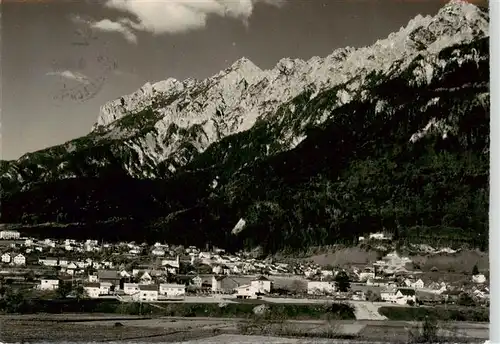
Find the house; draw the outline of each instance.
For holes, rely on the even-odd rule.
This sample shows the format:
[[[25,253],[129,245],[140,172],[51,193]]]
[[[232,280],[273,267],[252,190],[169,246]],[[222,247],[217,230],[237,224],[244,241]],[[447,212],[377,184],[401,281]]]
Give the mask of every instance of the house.
[[[376,278],[375,277],[375,272],[368,268],[366,268],[358,274],[358,277],[359,281],[364,282],[368,280]]]
[[[403,305],[408,303],[408,301],[416,302],[416,293],[415,289],[409,288],[398,288],[394,290],[388,290],[381,292],[381,297],[384,301],[393,303]]]
[[[369,239],[372,240],[390,240],[391,238],[391,237],[386,235],[386,234],[382,232],[377,232],[379,233],[372,233],[369,235]]]
[[[129,278],[132,276],[125,270],[121,270],[120,273],[120,277],[125,278]]]
[[[154,248],[151,252],[153,255],[158,256],[163,256],[165,255],[165,251],[162,249],[158,247]]]
[[[139,284],[137,283],[124,283],[123,288],[125,294],[128,295],[132,295],[137,293],[138,291],[139,293]]]
[[[26,265],[26,259],[24,255],[20,254],[19,254],[15,256],[12,261],[14,265]]]
[[[39,289],[42,290],[54,290],[58,289],[59,285],[59,280],[57,279],[41,279],[40,282]]]
[[[257,293],[262,293],[262,294],[266,293],[270,293],[271,289],[271,281],[265,277],[263,276],[259,276],[259,277],[251,281],[250,285],[256,292]]]
[[[195,276],[192,280],[194,286],[198,288],[201,288],[202,287],[203,279],[199,276]]]
[[[101,282],[99,283],[100,287],[100,295],[108,295],[112,293],[115,289],[115,285],[113,283],[109,282]]]
[[[416,301],[416,294],[415,289],[409,288],[399,288],[396,293],[395,296],[395,303],[400,305],[409,303],[407,302],[411,300],[414,304]]]
[[[416,282],[412,283],[411,287],[412,286],[415,289],[423,289],[424,287],[424,283],[422,279],[418,279]]]
[[[15,240],[20,239],[20,234],[18,231],[8,230],[3,230],[1,231],[0,232],[0,239],[7,240]]]
[[[90,298],[98,298],[101,293],[100,284],[101,283],[95,282],[87,282],[83,284],[83,288],[87,294]]]
[[[11,257],[9,253],[4,253],[1,257],[2,264],[3,263],[10,263],[11,261]]]
[[[256,297],[256,290],[249,284],[245,284],[247,285],[242,285],[235,288],[236,292],[236,297],[238,298],[245,299],[252,298]]]
[[[166,266],[168,265],[174,268],[180,269],[180,263],[179,256],[177,256],[176,259],[163,259],[161,263],[162,266]]]
[[[232,293],[240,284],[232,278],[225,276],[213,276],[212,279],[212,292]]]
[[[472,277],[472,281],[475,283],[481,284],[486,282],[486,278],[485,275],[481,274],[477,274],[479,275],[473,275]]]
[[[140,283],[143,284],[151,284],[153,283],[153,279],[150,274],[146,271],[141,275],[141,277],[139,279]]]
[[[70,262],[67,258],[60,258],[59,261],[59,266],[62,267],[67,267]]]
[[[156,285],[139,285],[139,291],[132,295],[133,300],[136,301],[157,301],[158,299],[158,286]]]
[[[55,267],[58,266],[58,258],[50,257],[46,257],[48,258],[40,258],[39,257],[38,262],[40,265],[49,266]]]
[[[182,284],[163,284],[163,283],[159,285],[159,293],[160,295],[164,295],[168,297],[184,296],[186,291],[186,286]]]
[[[326,281],[308,281],[307,286],[307,293],[310,294],[333,294],[336,290],[334,282]]]
[[[88,282],[93,283],[97,283],[99,280],[97,274],[89,274],[88,277]]]
[[[120,284],[120,280],[121,278],[118,272],[114,270],[98,270],[97,274],[99,282],[106,282],[110,283],[117,289],[119,289]]]
[[[223,265],[217,265],[213,266],[212,271],[215,274],[221,274],[228,275],[231,273],[231,269],[226,265],[222,264]]]
[[[359,301],[366,301],[366,293],[362,290],[356,290],[358,291],[354,291],[352,295],[352,300]]]
[[[333,271],[331,270],[321,270],[321,272],[320,272],[322,277],[333,277],[334,275]]]

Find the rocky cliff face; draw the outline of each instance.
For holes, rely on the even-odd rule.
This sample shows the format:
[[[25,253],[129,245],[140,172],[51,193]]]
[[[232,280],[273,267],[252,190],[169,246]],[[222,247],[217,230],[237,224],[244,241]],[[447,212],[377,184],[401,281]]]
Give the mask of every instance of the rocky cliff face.
[[[25,209],[16,214],[37,213],[36,206],[27,208],[18,203],[31,192],[54,192],[49,185],[67,180],[73,183],[91,178],[103,179],[120,175],[124,184],[139,179],[155,180],[175,190],[174,182],[195,180],[196,190],[185,197],[150,193],[162,210],[154,214],[168,215],[167,227],[175,227],[172,221],[183,216],[202,219],[211,218],[210,225],[228,226],[251,213],[257,216],[250,224],[259,222],[262,210],[278,209],[271,196],[257,195],[241,185],[262,185],[262,178],[278,178],[296,192],[296,181],[289,185],[290,180],[310,181],[321,176],[336,184],[352,166],[344,163],[367,154],[366,147],[385,146],[412,151],[417,161],[422,154],[411,150],[429,143],[428,138],[454,146],[454,154],[479,154],[478,159],[484,159],[488,141],[483,132],[487,121],[489,101],[488,65],[488,13],[471,4],[454,0],[443,7],[435,17],[416,16],[406,27],[369,47],[338,49],[325,58],[314,57],[307,61],[283,59],[272,70],[262,70],[244,57],[225,70],[205,80],[167,80],[145,85],[135,93],[105,104],[91,132],[86,136],[49,149],[25,155],[17,161],[3,161],[1,165],[3,192],[9,196],[8,201]],[[276,161],[288,164],[287,177],[263,166],[273,166]],[[313,155],[316,159],[306,174],[302,175],[303,166]],[[342,211],[338,209],[326,217],[340,221]],[[215,202],[219,206],[198,212],[208,202]],[[338,170],[325,171],[327,161],[336,165]],[[277,188],[270,180],[262,188]],[[330,161],[332,152],[341,160]]]

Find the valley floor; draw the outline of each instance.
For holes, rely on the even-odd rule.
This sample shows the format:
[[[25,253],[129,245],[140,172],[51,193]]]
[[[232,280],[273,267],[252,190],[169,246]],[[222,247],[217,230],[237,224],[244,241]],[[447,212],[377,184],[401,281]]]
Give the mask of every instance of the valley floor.
[[[389,342],[402,343],[407,341],[409,329],[416,327],[416,322],[398,321],[353,320],[335,321],[311,320],[309,321],[287,321],[283,324],[254,324],[251,333],[243,331],[243,327],[251,323],[246,319],[226,318],[192,318],[172,317],[142,318],[130,316],[102,316],[94,314],[73,315],[65,314],[63,315],[8,315],[0,316],[0,341],[5,342],[40,342],[44,341],[93,342],[113,341],[128,342],[220,343],[251,343],[276,342],[271,336],[281,337],[279,343],[294,343],[321,342],[324,335],[333,334],[343,337],[342,342]],[[440,328],[439,335],[449,337],[454,342],[483,342],[489,338],[489,323],[479,323],[453,322],[444,324]],[[254,335],[268,334],[265,340]],[[272,330],[273,326],[279,326],[279,334]],[[244,332],[255,336],[241,336]],[[123,326],[115,326],[118,321]]]

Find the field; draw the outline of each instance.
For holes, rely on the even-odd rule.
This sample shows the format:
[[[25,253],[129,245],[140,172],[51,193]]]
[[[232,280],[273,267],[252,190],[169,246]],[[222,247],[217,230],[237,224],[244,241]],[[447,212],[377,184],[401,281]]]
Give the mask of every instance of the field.
[[[98,315],[64,315],[67,321],[61,322],[63,315],[13,316],[0,316],[2,326],[0,340],[4,342],[37,341],[49,340],[54,341],[106,341],[165,342],[178,342],[205,338],[203,343],[217,342],[220,334],[224,338],[244,334],[300,338],[300,342],[318,342],[319,338],[352,339],[369,342],[378,341],[405,342],[408,338],[408,330],[415,327],[417,323],[405,321],[313,320],[277,321],[272,319],[212,318],[201,317],[197,318],[167,317],[148,318],[99,316]],[[480,342],[488,339],[488,324],[475,324],[460,322],[441,324],[439,331],[440,335],[453,338],[453,342]],[[271,342],[270,338],[260,342]]]
[[[462,274],[466,273],[470,274],[474,265],[477,265],[480,271],[484,271],[489,269],[489,257],[488,252],[483,252],[476,250],[461,250],[460,252],[452,254],[423,254],[411,255],[410,258],[413,262],[418,264],[423,272],[430,272],[433,267],[437,268],[441,272]],[[341,248],[331,252],[311,256],[306,259],[322,266],[330,265],[335,266],[355,266],[368,265],[377,261],[379,257],[379,253],[374,250],[368,250],[358,247],[351,247],[347,248]]]
[[[454,254],[419,255],[411,256],[410,258],[421,267],[422,271],[426,272],[430,271],[435,266],[441,273],[444,272],[466,273],[471,274],[473,267],[476,263],[480,271],[484,271],[489,269],[489,257],[488,252],[481,252],[477,250],[463,250]]]
[[[367,250],[357,247],[351,247],[349,248],[344,248],[337,250],[333,252],[316,255],[312,256],[307,259],[321,266],[331,265],[334,266],[366,265],[376,262],[378,257],[378,252],[371,250]]]
[[[428,307],[397,307],[383,306],[379,308],[379,313],[383,315],[390,320],[421,321],[428,317],[430,317],[444,321],[458,321],[481,322],[489,322],[489,308],[471,307],[460,307],[450,306],[446,307],[442,306]]]

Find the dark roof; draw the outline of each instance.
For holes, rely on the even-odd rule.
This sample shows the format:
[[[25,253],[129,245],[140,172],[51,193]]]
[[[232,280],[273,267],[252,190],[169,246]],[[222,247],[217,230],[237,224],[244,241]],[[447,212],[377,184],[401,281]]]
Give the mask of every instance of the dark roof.
[[[152,285],[139,285],[139,290],[144,291],[158,291],[158,286],[154,284]]]
[[[85,287],[100,288],[100,283],[94,282],[87,282],[82,285]]]
[[[114,270],[98,270],[97,274],[99,279],[120,279],[120,277],[118,271]]]
[[[263,276],[259,276],[258,278],[254,279],[254,281],[269,281],[269,279],[267,279],[267,278]]]
[[[403,295],[408,296],[412,296],[416,295],[416,293],[414,289],[406,288],[399,288],[398,291],[400,291]]]

